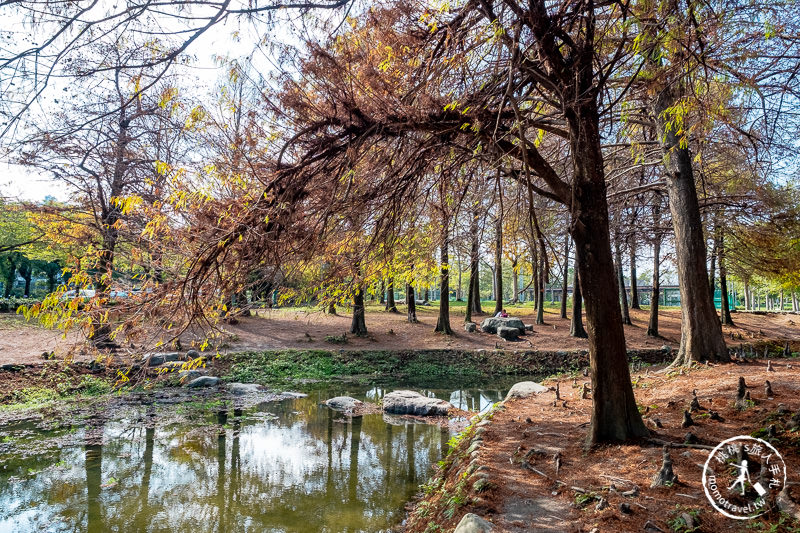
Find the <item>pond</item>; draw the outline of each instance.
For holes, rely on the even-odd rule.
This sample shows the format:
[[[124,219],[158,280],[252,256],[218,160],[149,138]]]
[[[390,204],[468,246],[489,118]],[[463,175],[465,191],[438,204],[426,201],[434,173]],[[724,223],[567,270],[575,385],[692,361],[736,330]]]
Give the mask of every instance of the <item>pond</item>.
[[[305,390],[309,397],[245,403],[222,394],[188,393],[113,396],[89,407],[0,426],[0,533],[53,532],[333,532],[384,532],[403,521],[405,504],[430,476],[431,468],[445,453],[454,429],[376,414],[351,418],[320,405],[327,398],[343,394],[374,402],[393,389],[415,387],[407,383],[389,387],[337,384]],[[441,386],[416,390],[451,402],[458,408],[479,411],[502,399],[511,384],[519,379],[471,387]]]

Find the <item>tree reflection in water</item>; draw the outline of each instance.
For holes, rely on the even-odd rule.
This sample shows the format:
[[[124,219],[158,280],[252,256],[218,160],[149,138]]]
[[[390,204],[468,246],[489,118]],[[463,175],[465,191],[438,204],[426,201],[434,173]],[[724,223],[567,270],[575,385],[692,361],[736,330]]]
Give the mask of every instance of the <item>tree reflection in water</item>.
[[[56,455],[7,459],[0,473],[0,532],[26,533],[42,529],[37,523],[58,524],[54,531],[126,532],[168,531],[182,533],[257,531],[314,532],[331,531],[385,531],[402,520],[405,503],[429,475],[430,467],[447,452],[450,429],[375,414],[351,418],[318,405],[327,397],[346,394],[378,402],[386,390],[379,388],[359,390],[325,389],[307,398],[260,404],[246,409],[230,401],[210,407],[200,406],[184,417],[175,417],[175,405],[136,407],[92,419],[80,447],[64,447]],[[421,390],[445,399],[456,398],[480,408],[504,394],[503,386],[485,390]],[[39,460],[42,470],[23,484],[8,484],[10,476],[25,477],[25,471]],[[60,461],[70,467],[58,469],[46,467]],[[37,443],[48,437],[43,434],[34,434]],[[26,517],[20,508],[31,509]],[[118,482],[102,484],[113,477]]]

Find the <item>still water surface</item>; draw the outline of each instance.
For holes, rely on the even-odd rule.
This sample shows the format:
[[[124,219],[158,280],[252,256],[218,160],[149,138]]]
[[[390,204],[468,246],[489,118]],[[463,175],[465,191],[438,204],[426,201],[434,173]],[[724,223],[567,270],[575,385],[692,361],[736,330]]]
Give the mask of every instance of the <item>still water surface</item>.
[[[156,397],[131,405],[100,405],[76,415],[65,423],[27,422],[0,426],[0,533],[57,532],[184,532],[188,533],[259,532],[383,532],[402,521],[404,504],[430,475],[432,465],[443,457],[453,430],[377,414],[351,418],[320,405],[327,398],[343,394],[374,402],[394,388],[413,388],[413,384],[387,388],[337,384],[306,391],[309,397],[243,406],[223,395],[173,398],[169,401]],[[480,411],[501,399],[512,382],[506,381],[455,390],[455,385],[415,390],[448,400],[459,408]]]

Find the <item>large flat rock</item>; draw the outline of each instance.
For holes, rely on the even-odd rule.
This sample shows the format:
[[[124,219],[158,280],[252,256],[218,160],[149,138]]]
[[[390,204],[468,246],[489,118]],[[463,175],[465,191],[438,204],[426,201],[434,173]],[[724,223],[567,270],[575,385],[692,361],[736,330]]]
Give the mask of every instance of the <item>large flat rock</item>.
[[[520,334],[525,334],[525,325],[521,319],[510,317],[502,318],[504,317],[488,317],[482,321],[480,330],[486,333],[496,334],[499,327],[504,327],[515,328],[519,330]]]
[[[525,398],[548,391],[548,387],[532,381],[525,381],[523,382],[519,382],[513,385],[509,391],[505,399],[506,400],[513,398]]]
[[[261,385],[252,383],[231,383],[227,385],[228,391],[234,395],[241,396],[241,395],[256,394],[264,392],[267,389]]]
[[[383,397],[383,406],[384,412],[392,414],[400,414],[424,416],[443,416],[447,415],[449,409],[453,409],[453,405],[446,401],[435,398],[426,397],[416,392],[407,390],[392,391]]]

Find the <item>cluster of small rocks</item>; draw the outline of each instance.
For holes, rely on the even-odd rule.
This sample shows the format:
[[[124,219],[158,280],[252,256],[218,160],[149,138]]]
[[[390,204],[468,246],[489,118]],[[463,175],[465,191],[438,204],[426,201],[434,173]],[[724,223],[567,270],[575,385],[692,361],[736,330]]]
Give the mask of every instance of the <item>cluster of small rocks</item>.
[[[428,416],[447,416],[450,410],[455,408],[452,404],[446,401],[425,396],[415,391],[399,390],[388,393],[384,396],[382,409],[386,414],[401,415]],[[357,399],[347,396],[340,396],[326,400],[323,404],[332,409],[338,411],[351,413],[358,410],[364,403]]]

